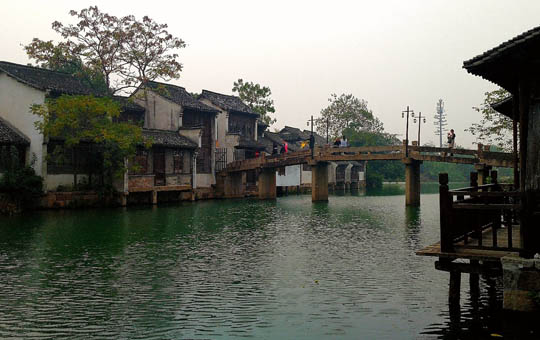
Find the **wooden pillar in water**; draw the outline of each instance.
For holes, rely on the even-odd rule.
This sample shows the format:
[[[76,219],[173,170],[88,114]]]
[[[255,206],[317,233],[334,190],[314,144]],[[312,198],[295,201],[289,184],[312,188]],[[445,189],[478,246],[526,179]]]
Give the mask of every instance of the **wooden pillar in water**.
[[[328,163],[324,162],[319,162],[312,166],[312,202],[324,201],[328,201]]]
[[[258,179],[258,193],[259,199],[276,199],[276,168],[263,168],[260,173]]]
[[[461,272],[457,270],[454,270],[450,271],[449,294],[449,302],[450,308],[459,308],[460,299],[461,281]]]
[[[403,161],[405,165],[405,174],[406,182],[405,186],[406,196],[406,205],[411,206],[420,206],[420,190],[421,186],[420,181],[420,164],[423,162],[409,158],[405,158]]]
[[[478,164],[478,163],[474,165],[474,166],[477,171],[478,175],[477,179],[478,185],[482,185],[487,184],[487,179],[489,175],[492,166],[488,166],[484,164]]]
[[[470,293],[471,299],[473,303],[476,303],[478,299],[480,294],[479,279],[479,274],[477,273],[471,272],[470,275],[469,279],[470,289]],[[479,266],[479,261],[477,260],[470,260],[470,265],[475,267],[478,268]]]

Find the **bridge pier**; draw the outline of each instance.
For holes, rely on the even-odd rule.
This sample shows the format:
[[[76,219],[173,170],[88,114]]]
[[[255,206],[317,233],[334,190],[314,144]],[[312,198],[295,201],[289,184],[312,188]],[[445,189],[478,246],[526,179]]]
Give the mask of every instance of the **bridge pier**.
[[[328,201],[328,162],[318,162],[314,165],[312,165],[312,182],[311,187],[312,193],[312,202],[324,201]]]
[[[276,199],[276,168],[263,168],[260,173],[258,177],[258,193],[259,199]]]
[[[405,172],[406,182],[405,187],[406,201],[406,205],[411,206],[420,206],[420,190],[421,186],[420,181],[420,164],[423,162],[421,161],[410,158],[404,158],[403,162],[405,165]]]
[[[224,180],[224,198],[237,198],[245,196],[246,178],[246,173],[242,171],[236,172],[229,172]]]

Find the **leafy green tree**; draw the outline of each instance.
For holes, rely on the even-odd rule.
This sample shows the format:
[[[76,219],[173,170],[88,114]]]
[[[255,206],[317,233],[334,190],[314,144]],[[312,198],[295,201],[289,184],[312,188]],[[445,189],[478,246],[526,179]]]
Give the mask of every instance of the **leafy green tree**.
[[[321,110],[321,117],[315,120],[315,125],[318,132],[325,135],[328,127],[330,137],[335,138],[343,135],[346,129],[351,129],[355,131],[384,132],[383,123],[374,116],[372,111],[369,109],[365,100],[357,98],[351,94],[342,94],[339,96],[333,93],[328,100],[330,102],[329,106]]]
[[[499,147],[506,151],[511,151],[513,143],[512,140],[512,128],[513,124],[511,119],[499,113],[492,108],[491,105],[501,101],[511,95],[505,90],[499,87],[499,89],[485,93],[484,103],[477,107],[472,107],[475,111],[479,112],[482,116],[480,123],[473,124],[467,129],[465,131],[470,133],[476,137],[478,141],[484,144],[491,144]]]
[[[244,82],[243,79],[238,79],[233,85],[232,92],[238,92],[239,98],[249,106],[252,110],[260,115],[263,122],[270,125],[278,121],[270,116],[270,114],[275,112],[274,103],[270,97],[272,93],[269,87],[259,85],[252,82]]]
[[[131,158],[136,154],[136,146],[149,143],[143,139],[141,127],[130,123],[117,121],[121,112],[118,104],[110,98],[99,98],[91,96],[72,96],[64,95],[54,99],[48,99],[45,104],[32,106],[31,111],[41,118],[36,123],[36,127],[45,137],[56,137],[63,138],[65,147],[72,148],[79,146],[81,142],[92,143],[98,146],[102,159],[102,172],[111,185],[114,176],[121,174],[125,171],[125,159]]]

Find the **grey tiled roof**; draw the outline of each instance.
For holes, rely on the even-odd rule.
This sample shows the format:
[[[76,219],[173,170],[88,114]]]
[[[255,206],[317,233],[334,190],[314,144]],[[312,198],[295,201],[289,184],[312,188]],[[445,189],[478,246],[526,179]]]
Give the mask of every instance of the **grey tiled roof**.
[[[143,129],[143,137],[153,140],[153,145],[160,146],[175,148],[189,148],[193,149],[197,148],[197,144],[190,140],[186,137],[179,134],[178,131],[172,131],[149,129]]]
[[[239,143],[236,147],[236,148],[241,149],[265,150],[265,145],[257,141],[245,138],[241,135],[239,142]]]
[[[18,81],[40,90],[48,90],[65,94],[78,94],[82,95],[93,94],[99,95],[77,78],[67,73],[53,71],[41,68],[0,61],[0,72],[4,72],[11,77]]]
[[[493,59],[506,55],[512,52],[514,47],[528,43],[532,43],[537,40],[540,36],[540,26],[523,33],[473,58],[464,62],[463,64],[464,68],[470,68]]]
[[[508,96],[510,97],[505,98],[498,102],[490,105],[494,110],[510,118],[513,118],[512,102],[513,96]]]
[[[300,129],[288,126],[285,126],[279,133],[280,137],[286,141],[290,143],[293,142],[305,140],[309,139],[309,134],[306,134],[300,130]]]
[[[1,117],[0,118],[0,145],[30,145],[30,139],[26,136],[24,134]]]
[[[227,111],[237,113],[242,113],[254,116],[255,118],[260,116],[256,113],[238,97],[229,95],[226,95],[206,90],[203,90],[200,97],[202,99],[207,99],[215,105]]]
[[[203,103],[196,99],[190,94],[182,87],[174,85],[162,83],[152,81],[148,82],[148,86],[160,95],[186,108],[198,111],[209,112],[217,113],[217,110]]]
[[[117,102],[121,107],[122,111],[139,112],[144,112],[145,108],[140,105],[136,103],[128,97],[120,96],[113,96],[113,100]]]

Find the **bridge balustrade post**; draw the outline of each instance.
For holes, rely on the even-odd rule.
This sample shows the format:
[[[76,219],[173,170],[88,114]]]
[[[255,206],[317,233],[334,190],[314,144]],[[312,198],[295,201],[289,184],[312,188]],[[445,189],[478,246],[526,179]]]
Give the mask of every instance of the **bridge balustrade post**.
[[[406,182],[405,187],[406,193],[406,206],[420,206],[420,191],[421,187],[420,180],[420,164],[423,162],[421,161],[410,158],[404,158],[403,162],[405,165],[405,172]]]
[[[478,163],[474,165],[474,166],[478,173],[478,185],[481,185],[488,184],[487,181],[491,168],[492,167],[482,163]]]
[[[259,174],[258,183],[258,195],[259,199],[276,199],[276,168],[263,168]]]
[[[312,202],[324,201],[328,201],[328,162],[319,162],[312,166],[312,181],[311,185],[312,197]]]

